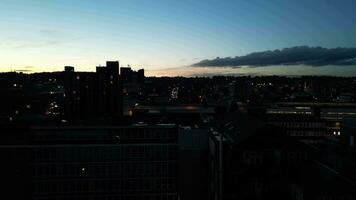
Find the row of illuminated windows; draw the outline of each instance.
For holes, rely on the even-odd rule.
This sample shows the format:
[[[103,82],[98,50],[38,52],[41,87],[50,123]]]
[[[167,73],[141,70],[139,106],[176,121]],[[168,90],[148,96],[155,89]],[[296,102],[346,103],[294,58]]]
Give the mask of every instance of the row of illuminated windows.
[[[172,160],[176,159],[177,155],[177,146],[168,144],[147,145],[141,144],[143,145],[118,145],[96,146],[84,146],[76,145],[78,146],[56,147],[50,147],[52,148],[43,147],[35,148],[33,151],[33,159],[36,161],[48,162],[53,161],[53,162],[88,161],[113,161],[148,160]]]
[[[307,115],[311,115],[314,114],[310,111],[305,111],[289,110],[267,110],[266,113],[269,114],[292,114]]]
[[[121,129],[104,129],[72,130],[37,130],[34,135],[34,140],[94,140],[92,139],[99,140],[110,140],[115,139],[113,140],[130,139],[177,139],[177,133],[176,129],[150,128],[123,128]]]
[[[126,162],[108,163],[92,164],[88,163],[68,164],[63,163],[59,164],[37,164],[33,165],[33,176],[38,178],[61,177],[73,177],[71,178],[80,177],[118,177],[122,178],[133,177],[157,177],[161,176],[168,177],[175,177],[177,168],[175,161],[166,161],[164,162]]]
[[[133,192],[137,193],[148,192],[174,192],[176,189],[176,179],[172,178],[158,179],[160,178],[154,178],[150,179],[137,179],[115,180],[103,180],[69,181],[49,181],[37,182],[33,184],[34,193],[37,194],[54,194],[52,193],[61,194],[89,193],[108,192],[120,192],[124,193]]]
[[[272,124],[289,128],[325,128],[326,126],[326,124],[325,123],[311,122],[274,122]]]

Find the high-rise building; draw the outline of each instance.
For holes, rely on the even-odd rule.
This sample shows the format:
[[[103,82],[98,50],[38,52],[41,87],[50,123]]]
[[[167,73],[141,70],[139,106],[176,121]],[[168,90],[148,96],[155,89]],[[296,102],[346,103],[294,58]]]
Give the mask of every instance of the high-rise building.
[[[65,115],[68,120],[102,119],[120,118],[122,115],[122,85],[120,81],[119,70],[119,61],[108,61],[106,67],[96,67],[96,73],[92,73],[74,72],[74,67],[65,67],[65,70],[63,74],[63,83],[65,91]]]
[[[123,82],[131,82],[132,80],[133,72],[130,67],[121,67],[120,70],[120,74]]]
[[[144,73],[144,69],[139,69],[136,74],[137,74],[137,82],[142,83],[144,83],[145,77]]]

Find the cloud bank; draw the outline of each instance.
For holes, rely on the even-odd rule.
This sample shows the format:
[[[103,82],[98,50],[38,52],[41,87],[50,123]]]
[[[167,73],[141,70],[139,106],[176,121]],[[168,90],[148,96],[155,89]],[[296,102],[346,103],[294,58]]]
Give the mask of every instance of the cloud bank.
[[[209,60],[203,60],[199,62],[192,65],[194,67],[238,67],[242,66],[259,67],[269,66],[276,65],[301,65],[316,66],[339,65],[356,65],[356,48],[331,48],[331,49],[319,47],[298,46],[296,47],[286,48],[281,50],[277,49],[272,51],[255,52],[244,56],[229,57],[221,58],[217,57],[217,58]]]

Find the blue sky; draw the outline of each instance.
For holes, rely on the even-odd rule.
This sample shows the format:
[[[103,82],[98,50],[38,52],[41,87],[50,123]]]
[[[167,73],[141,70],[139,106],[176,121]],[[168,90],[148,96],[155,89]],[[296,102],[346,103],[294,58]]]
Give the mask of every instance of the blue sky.
[[[64,65],[72,65],[81,71],[93,71],[96,65],[104,64],[106,60],[119,60],[124,65],[130,64],[138,68],[143,67],[148,70],[156,70],[161,72],[167,69],[179,69],[203,59],[209,59],[217,57],[238,56],[253,52],[301,45],[320,46],[329,48],[338,47],[356,47],[356,27],[354,23],[356,19],[356,0],[233,0],[229,1],[217,0],[191,1],[185,0],[53,0],[46,1],[12,0],[2,0],[0,4],[0,71],[20,70],[49,71],[62,70]]]

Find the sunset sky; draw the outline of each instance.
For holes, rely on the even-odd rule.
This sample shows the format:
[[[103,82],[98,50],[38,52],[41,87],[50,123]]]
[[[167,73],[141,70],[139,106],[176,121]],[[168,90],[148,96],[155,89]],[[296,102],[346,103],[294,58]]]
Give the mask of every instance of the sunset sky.
[[[229,57],[242,56],[252,52],[271,50],[304,45],[329,48],[342,47],[356,47],[356,11],[356,0],[238,0],[206,0],[202,1],[194,0],[52,0],[45,1],[15,0],[1,0],[0,7],[0,71],[22,71],[26,72],[59,71],[66,65],[75,66],[77,71],[93,71],[97,65],[104,65],[106,60],[119,60],[124,67],[129,64],[135,68],[144,68],[149,75],[178,75],[245,74],[278,74],[287,75],[291,74],[356,75],[356,66],[345,66],[334,68],[330,66],[316,68],[303,66],[291,69],[286,66],[273,66],[256,69],[245,67],[237,69],[225,68],[193,68],[189,66],[202,60],[220,57]]]

